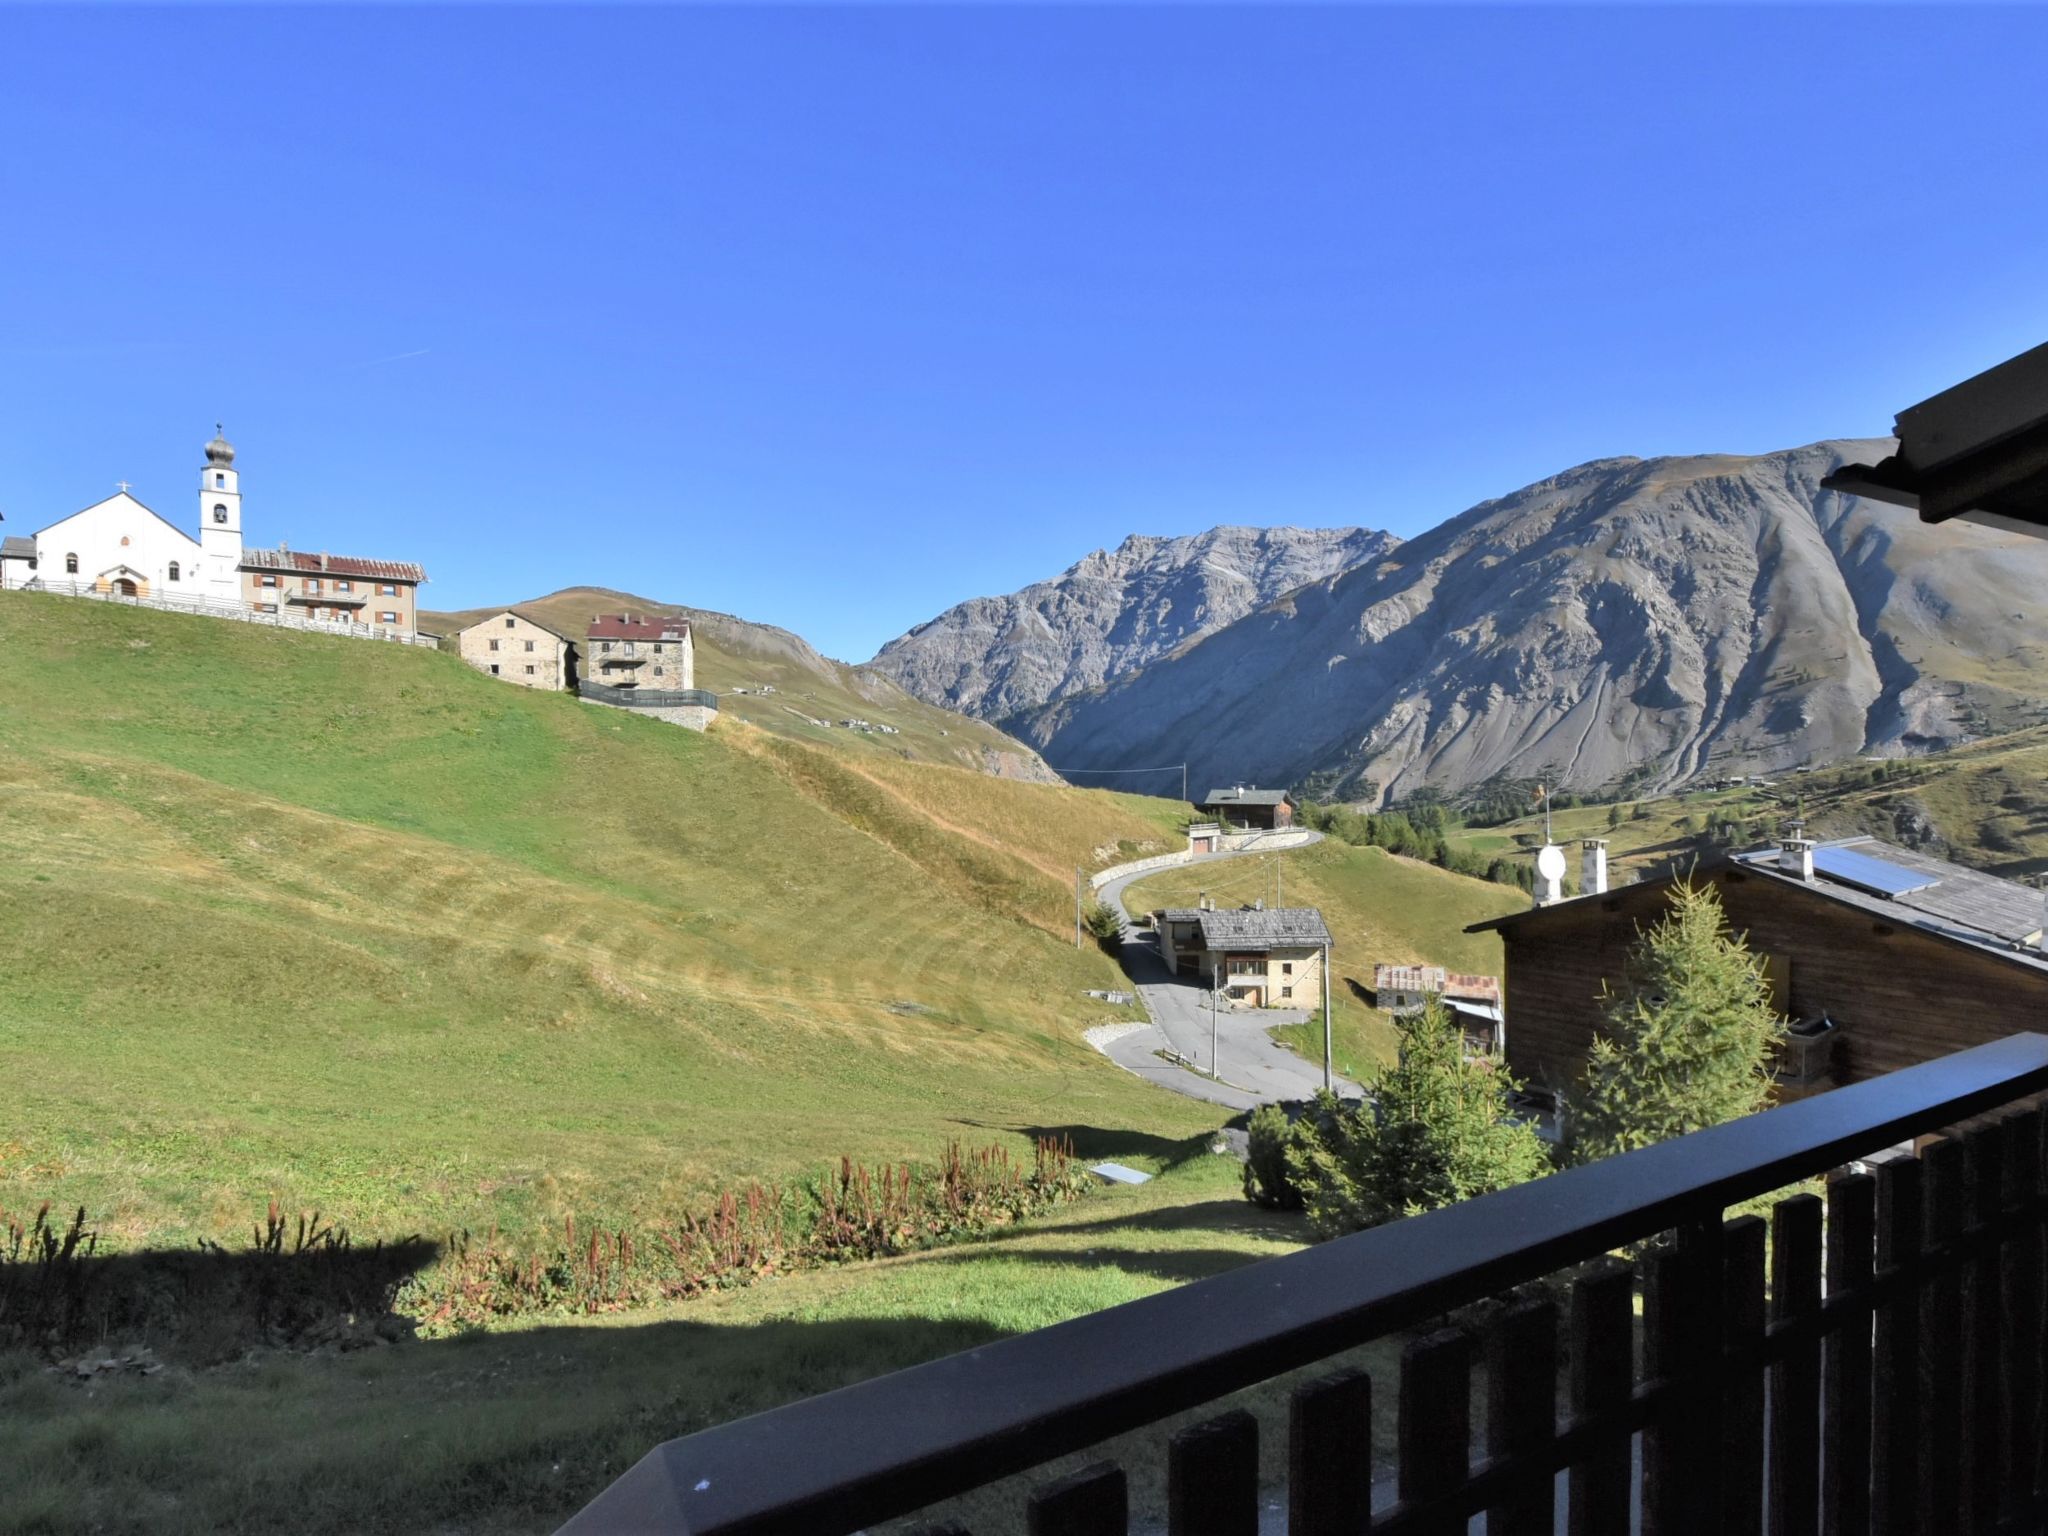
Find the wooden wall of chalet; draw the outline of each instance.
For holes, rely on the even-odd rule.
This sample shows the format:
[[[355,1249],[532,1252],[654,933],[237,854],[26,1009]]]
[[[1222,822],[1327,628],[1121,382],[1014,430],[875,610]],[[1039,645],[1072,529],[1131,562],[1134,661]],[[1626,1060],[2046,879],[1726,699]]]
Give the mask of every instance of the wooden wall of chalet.
[[[1789,977],[1789,997],[1779,997],[1780,1009],[1795,1018],[1829,1014],[1841,1025],[1831,1078],[1814,1088],[1847,1084],[2021,1031],[2048,1028],[2048,973],[1897,924],[1769,877],[1725,867],[1706,875],[1719,894],[1733,929],[1746,935],[1751,952],[1773,964],[1774,980]],[[1619,986],[1636,932],[1663,914],[1668,886],[1627,886],[1603,898],[1578,900],[1503,928],[1509,1069],[1533,1087],[1559,1089],[1575,1083],[1601,1017],[1603,980]]]

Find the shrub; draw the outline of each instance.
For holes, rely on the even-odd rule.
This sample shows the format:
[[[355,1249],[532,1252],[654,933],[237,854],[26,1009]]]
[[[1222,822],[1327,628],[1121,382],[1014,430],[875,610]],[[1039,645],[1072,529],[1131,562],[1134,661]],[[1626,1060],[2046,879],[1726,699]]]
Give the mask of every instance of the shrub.
[[[1509,1100],[1516,1085],[1495,1059],[1466,1056],[1462,1029],[1446,1010],[1436,1003],[1397,1022],[1402,1042],[1397,1063],[1380,1068],[1366,1085],[1365,1100],[1348,1104],[1322,1093],[1295,1127],[1288,1148],[1288,1173],[1318,1234],[1329,1238],[1539,1177],[1551,1170],[1549,1154],[1533,1127],[1513,1117]]]
[[[1247,1198],[1259,1205],[1272,1209],[1299,1210],[1304,1200],[1288,1175],[1287,1156],[1293,1133],[1292,1121],[1279,1105],[1262,1105],[1251,1115],[1248,1128],[1249,1148],[1243,1175],[1244,1191]]]

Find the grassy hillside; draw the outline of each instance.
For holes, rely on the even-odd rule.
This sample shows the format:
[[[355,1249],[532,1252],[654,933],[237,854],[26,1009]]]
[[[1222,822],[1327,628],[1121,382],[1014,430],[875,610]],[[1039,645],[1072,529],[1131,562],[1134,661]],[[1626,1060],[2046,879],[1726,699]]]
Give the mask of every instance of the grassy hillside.
[[[335,1358],[264,1354],[222,1370],[97,1378],[89,1390],[53,1376],[28,1357],[0,1355],[0,1529],[57,1533],[270,1531],[331,1532],[548,1532],[657,1441],[911,1363],[1139,1297],[1299,1246],[1307,1235],[1299,1216],[1258,1210],[1239,1196],[1236,1160],[1208,1155],[1204,1136],[1182,1143],[1128,1135],[1084,1145],[1161,1175],[1144,1188],[1109,1190],[985,1243],[803,1275],[631,1316],[535,1325]],[[1133,1512],[1162,1529],[1164,1442],[1178,1422],[1214,1411],[1206,1408],[1113,1445],[1133,1472]],[[1021,1496],[1014,1486],[974,1495],[958,1513],[986,1536],[1021,1536]],[[1286,1383],[1245,1394],[1260,1419],[1269,1482],[1284,1475]],[[1392,1392],[1378,1402],[1380,1444],[1391,1443]],[[1390,1342],[1360,1352],[1385,1371],[1400,1346]]]
[[[1125,893],[1125,907],[1135,913],[1166,907],[1190,907],[1206,892],[1222,907],[1275,898],[1274,867],[1278,860],[1284,904],[1320,907],[1333,936],[1333,1043],[1339,1072],[1355,1078],[1375,1061],[1391,1059],[1394,1037],[1390,1019],[1364,1000],[1378,963],[1433,963],[1461,971],[1500,974],[1500,943],[1495,935],[1463,933],[1467,924],[1520,909],[1528,901],[1522,892],[1328,837],[1319,844],[1291,852],[1166,871],[1134,884]],[[1295,1027],[1279,1036],[1320,1059],[1322,1038],[1314,1028]]]
[[[697,684],[720,695],[722,714],[788,738],[833,748],[862,760],[936,763],[1052,783],[1055,778],[1031,749],[992,726],[921,701],[878,672],[823,657],[794,634],[725,615],[599,588],[571,588],[513,606],[573,638],[579,638],[594,613],[683,614],[695,628]],[[446,636],[503,608],[420,613],[420,627]],[[844,728],[843,719],[897,727],[894,734]]]
[[[1619,878],[1712,853],[1722,846],[1748,846],[1774,836],[1795,816],[1822,838],[1864,832],[1915,846],[2009,878],[2038,879],[2048,872],[2048,730],[2034,728],[1948,751],[1905,759],[1860,760],[1775,776],[1766,790],[1752,787],[1697,791],[1621,804],[1618,824],[1610,826],[1610,806],[1579,806],[1553,814],[1554,835],[1563,843],[1590,836],[1608,838],[1610,866]],[[1544,821],[1539,813],[1493,827],[1456,827],[1446,835],[1453,845],[1487,856],[1533,847],[1541,841]],[[1732,820],[1741,827],[1715,839],[1711,824]]]
[[[16,1087],[0,1152],[0,1203],[84,1202],[128,1243],[236,1228],[272,1194],[380,1232],[646,1212],[738,1175],[784,1176],[841,1154],[926,1156],[949,1134],[984,1139],[1073,1124],[1182,1136],[1217,1119],[1119,1073],[1078,1038],[1107,1012],[1082,994],[1117,980],[1108,959],[1068,945],[1070,860],[1161,835],[1159,804],[828,753],[723,722],[710,736],[494,682],[444,654],[14,593],[0,597],[0,1071]]]

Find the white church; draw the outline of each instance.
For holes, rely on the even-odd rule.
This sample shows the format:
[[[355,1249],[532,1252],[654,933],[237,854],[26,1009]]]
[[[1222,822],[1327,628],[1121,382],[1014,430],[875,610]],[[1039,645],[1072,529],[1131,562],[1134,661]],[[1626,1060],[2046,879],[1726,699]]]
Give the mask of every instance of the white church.
[[[416,634],[417,588],[427,577],[412,563],[244,547],[241,496],[234,449],[218,431],[206,447],[199,491],[199,530],[196,539],[145,505],[122,483],[116,494],[46,526],[33,535],[0,538],[0,588],[116,597],[348,631],[372,630],[399,639]]]

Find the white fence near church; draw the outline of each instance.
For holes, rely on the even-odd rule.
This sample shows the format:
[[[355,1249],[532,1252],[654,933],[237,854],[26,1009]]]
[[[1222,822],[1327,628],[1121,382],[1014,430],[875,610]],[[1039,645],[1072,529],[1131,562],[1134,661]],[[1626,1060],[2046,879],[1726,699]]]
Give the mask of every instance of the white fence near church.
[[[39,578],[24,583],[20,590],[91,599],[127,606],[194,614],[288,629],[438,648],[437,638],[386,626],[343,620],[324,620],[289,612],[267,613],[257,611],[245,603],[197,596],[132,596],[99,590],[89,583],[53,582]]]

